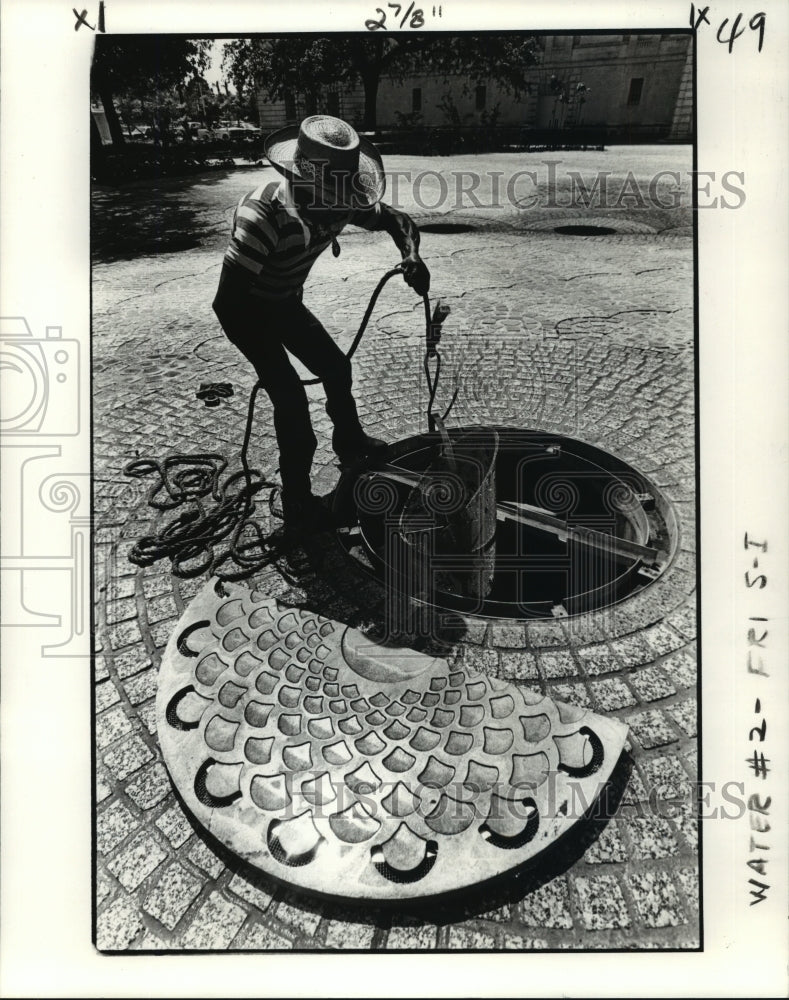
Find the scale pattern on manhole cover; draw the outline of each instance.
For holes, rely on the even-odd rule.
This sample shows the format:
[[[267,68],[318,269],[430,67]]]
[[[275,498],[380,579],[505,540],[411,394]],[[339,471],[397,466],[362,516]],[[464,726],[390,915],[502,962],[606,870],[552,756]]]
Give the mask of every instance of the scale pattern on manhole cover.
[[[627,729],[617,722],[411,650],[378,646],[357,630],[248,590],[208,583],[185,612],[167,646],[160,671],[157,704],[158,733],[167,767],[188,809],[211,834],[245,861],[297,887],[342,897],[397,900],[432,895],[474,885],[528,862],[573,826],[582,810],[598,799],[621,753]]]

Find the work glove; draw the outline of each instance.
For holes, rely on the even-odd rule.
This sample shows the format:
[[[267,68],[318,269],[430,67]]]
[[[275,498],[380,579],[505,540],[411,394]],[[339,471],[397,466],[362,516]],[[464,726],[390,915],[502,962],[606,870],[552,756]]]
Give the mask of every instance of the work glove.
[[[430,272],[420,257],[416,255],[412,255],[403,259],[403,274],[405,282],[414,289],[417,294],[424,295],[428,293],[430,285]]]

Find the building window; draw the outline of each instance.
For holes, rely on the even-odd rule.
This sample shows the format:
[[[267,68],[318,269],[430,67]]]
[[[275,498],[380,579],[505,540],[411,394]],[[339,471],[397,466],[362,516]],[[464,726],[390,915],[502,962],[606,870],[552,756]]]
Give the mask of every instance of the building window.
[[[329,91],[327,95],[327,114],[338,117],[340,113],[340,102],[339,93],[335,91]]]
[[[629,44],[630,40],[630,34],[623,34],[622,37],[622,43],[625,44]]]
[[[294,121],[296,118],[296,106],[294,96],[291,94],[286,94],[284,99],[285,107],[285,116],[288,121]]]
[[[422,111],[422,92],[421,88],[413,88],[412,93],[412,113],[417,113]]]
[[[627,104],[633,106],[638,105],[640,102],[644,80],[643,78],[632,78],[630,82],[630,86],[628,95]]]
[[[475,94],[475,106],[477,111],[481,111],[485,110],[486,104],[486,85],[481,85],[476,87]]]

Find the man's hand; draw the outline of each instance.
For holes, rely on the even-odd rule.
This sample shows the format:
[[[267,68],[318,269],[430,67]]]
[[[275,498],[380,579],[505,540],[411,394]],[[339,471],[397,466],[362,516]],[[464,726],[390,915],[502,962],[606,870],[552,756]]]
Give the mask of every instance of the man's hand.
[[[413,254],[403,259],[403,273],[405,282],[414,289],[417,294],[421,296],[428,293],[430,286],[430,273],[427,267],[421,258],[417,254]]]

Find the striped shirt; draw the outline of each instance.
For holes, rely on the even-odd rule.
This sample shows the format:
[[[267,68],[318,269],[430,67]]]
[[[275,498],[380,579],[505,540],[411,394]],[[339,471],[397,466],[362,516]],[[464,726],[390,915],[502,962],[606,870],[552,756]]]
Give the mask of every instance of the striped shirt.
[[[328,247],[348,223],[367,229],[380,228],[380,204],[368,210],[352,211],[329,226],[315,224],[300,215],[287,182],[284,178],[267,182],[240,199],[234,214],[231,241],[224,258],[224,263],[247,277],[251,294],[268,300],[283,300],[299,293],[316,259]]]

